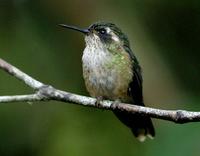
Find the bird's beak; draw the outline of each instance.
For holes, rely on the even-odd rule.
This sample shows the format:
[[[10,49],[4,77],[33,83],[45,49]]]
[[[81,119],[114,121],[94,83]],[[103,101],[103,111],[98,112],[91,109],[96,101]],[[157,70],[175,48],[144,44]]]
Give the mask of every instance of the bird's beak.
[[[81,32],[82,33],[86,35],[90,32],[88,29],[83,29],[73,26],[66,25],[64,24],[59,24],[59,26],[70,29]]]

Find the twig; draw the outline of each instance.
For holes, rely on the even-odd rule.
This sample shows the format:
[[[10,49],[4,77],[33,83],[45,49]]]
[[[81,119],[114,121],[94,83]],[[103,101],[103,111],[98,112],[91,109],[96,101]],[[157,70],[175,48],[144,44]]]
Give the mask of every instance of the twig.
[[[200,112],[194,112],[182,110],[165,110],[146,107],[139,106],[135,105],[122,103],[118,103],[118,104],[112,101],[105,100],[100,102],[100,107],[96,106],[96,99],[94,98],[79,95],[59,90],[49,85],[44,84],[36,80],[15,67],[8,63],[2,59],[0,59],[0,68],[23,82],[27,85],[35,90],[35,94],[24,95],[4,96],[0,96],[0,103],[17,102],[23,102],[44,101],[48,101],[52,100],[65,102],[75,104],[103,109],[111,110],[115,110],[126,111],[127,113],[131,113],[138,114],[145,116],[149,116],[153,118],[161,119],[175,122],[176,123],[199,122],[200,120]]]
[[[34,79],[17,68],[13,66],[4,60],[0,58],[0,68],[7,72],[11,75],[24,82],[25,84],[34,89],[37,89],[43,86],[44,84]]]

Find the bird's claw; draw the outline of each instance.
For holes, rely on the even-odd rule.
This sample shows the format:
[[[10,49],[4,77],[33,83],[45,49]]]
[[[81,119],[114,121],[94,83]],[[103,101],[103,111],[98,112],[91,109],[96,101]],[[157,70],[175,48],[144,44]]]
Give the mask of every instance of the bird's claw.
[[[100,96],[96,98],[95,106],[99,108],[101,108],[101,101],[104,99],[102,98],[104,97]]]

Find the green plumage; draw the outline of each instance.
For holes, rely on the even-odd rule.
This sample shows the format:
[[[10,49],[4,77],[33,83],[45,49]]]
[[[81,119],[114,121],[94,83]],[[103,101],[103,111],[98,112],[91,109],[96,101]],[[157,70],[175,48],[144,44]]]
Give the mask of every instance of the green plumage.
[[[134,104],[144,106],[143,100],[142,89],[142,81],[141,68],[137,60],[130,47],[129,41],[127,37],[115,24],[104,22],[98,22],[93,24],[87,29],[80,29],[72,26],[68,26],[64,25],[65,27],[83,32],[85,35],[86,46],[84,50],[82,59],[83,65],[83,76],[85,80],[86,87],[91,96],[96,97],[102,97],[105,99],[120,101]],[[118,118],[121,121],[130,128],[133,133],[140,141],[144,141],[147,135],[152,139],[155,135],[154,129],[150,118],[134,114],[126,113],[127,112],[114,111],[114,113]]]
[[[99,37],[100,41],[104,46],[106,48],[101,53],[107,53],[107,58],[108,56],[109,61],[102,63],[107,65],[105,71],[103,72],[110,73],[106,70],[114,71],[112,70],[119,70],[119,72],[116,72],[123,82],[118,81],[116,77],[114,80],[116,86],[120,85],[126,86],[126,91],[122,91],[117,93],[118,95],[113,96],[101,95],[97,90],[102,87],[106,90],[108,90],[112,94],[116,94],[116,92],[112,92],[109,88],[105,89],[107,84],[103,86],[95,88],[95,91],[91,91],[89,86],[88,91],[92,94],[94,94],[90,92],[97,92],[94,96],[102,96],[107,99],[115,100],[119,100],[123,102],[127,102],[135,104],[144,106],[142,92],[142,81],[141,68],[137,60],[130,47],[129,41],[127,37],[115,24],[103,22],[99,22],[94,24],[89,27],[89,31],[95,34]],[[150,118],[137,115],[128,114],[123,112],[118,112],[114,111],[115,114],[119,119],[121,121],[129,127],[130,127],[134,135],[142,141],[145,137],[147,135],[154,137],[155,134],[153,126]],[[86,51],[91,54],[92,48],[89,50],[88,48]],[[93,55],[99,55],[98,53]],[[131,76],[131,79],[127,78]],[[100,59],[96,61],[101,61]],[[86,87],[88,84],[86,82]],[[94,45],[97,43],[93,43]],[[95,70],[97,69],[92,69]]]

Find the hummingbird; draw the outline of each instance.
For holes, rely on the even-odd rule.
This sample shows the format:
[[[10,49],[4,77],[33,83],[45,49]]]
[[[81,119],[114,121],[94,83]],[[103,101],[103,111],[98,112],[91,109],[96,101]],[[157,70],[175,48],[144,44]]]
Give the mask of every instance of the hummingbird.
[[[120,102],[144,106],[143,97],[142,77],[141,68],[138,61],[136,57],[131,49],[129,41],[127,36],[123,33],[121,29],[114,24],[109,22],[97,22],[84,29],[64,24],[60,24],[60,26],[80,32],[85,35],[85,41],[86,45],[82,57],[82,64],[83,76],[85,81],[85,85],[87,90],[92,97],[103,100],[112,100],[116,102]],[[154,128],[150,117],[124,112],[118,111],[113,111],[117,118],[128,127],[129,127],[133,134],[139,141],[143,142],[147,136],[152,139],[155,135]]]

